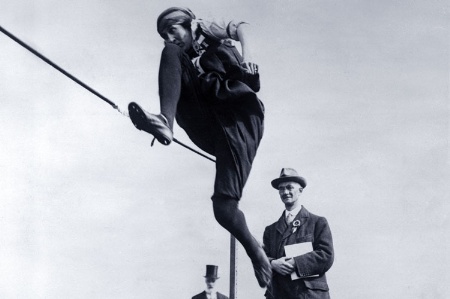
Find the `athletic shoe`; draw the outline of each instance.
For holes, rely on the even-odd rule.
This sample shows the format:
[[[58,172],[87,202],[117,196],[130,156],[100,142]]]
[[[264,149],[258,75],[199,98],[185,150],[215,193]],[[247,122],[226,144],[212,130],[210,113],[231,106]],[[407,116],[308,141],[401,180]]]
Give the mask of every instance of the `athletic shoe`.
[[[168,145],[172,142],[173,138],[173,132],[169,127],[167,119],[161,114],[157,115],[149,113],[142,109],[137,103],[131,102],[128,106],[129,113],[131,121],[137,129],[142,130],[153,135],[158,141],[164,145]]]

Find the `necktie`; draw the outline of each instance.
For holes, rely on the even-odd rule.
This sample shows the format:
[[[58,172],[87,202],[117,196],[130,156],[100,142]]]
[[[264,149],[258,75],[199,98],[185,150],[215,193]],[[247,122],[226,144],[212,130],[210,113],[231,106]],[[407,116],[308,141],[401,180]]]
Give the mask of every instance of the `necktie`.
[[[289,224],[294,220],[294,216],[290,213],[289,212],[286,218],[287,223]]]

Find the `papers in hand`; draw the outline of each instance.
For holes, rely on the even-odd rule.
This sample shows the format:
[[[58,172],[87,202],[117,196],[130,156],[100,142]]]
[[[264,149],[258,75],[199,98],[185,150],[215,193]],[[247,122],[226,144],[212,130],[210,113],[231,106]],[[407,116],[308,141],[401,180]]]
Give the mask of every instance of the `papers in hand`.
[[[298,243],[290,245],[286,245],[284,246],[285,252],[287,258],[291,258],[305,254],[313,251],[312,242],[301,242],[303,243]],[[299,277],[296,272],[297,271],[295,271],[291,273],[291,280],[294,280],[302,278],[311,277],[315,277],[319,275],[304,276],[300,277]]]

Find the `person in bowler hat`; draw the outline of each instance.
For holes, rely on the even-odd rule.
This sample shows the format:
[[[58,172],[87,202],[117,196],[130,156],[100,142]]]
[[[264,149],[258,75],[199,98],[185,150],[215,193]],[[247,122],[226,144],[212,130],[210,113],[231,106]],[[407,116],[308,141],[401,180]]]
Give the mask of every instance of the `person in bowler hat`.
[[[272,188],[277,189],[285,208],[280,218],[272,224],[266,227],[263,236],[264,248],[271,264],[273,274],[272,281],[265,294],[266,298],[275,299],[290,299],[307,298],[326,299],[330,298],[328,285],[325,273],[331,268],[334,260],[334,252],[331,232],[326,218],[311,213],[300,204],[300,198],[307,184],[306,179],[299,175],[295,169],[289,168],[283,168],[279,177],[271,181]],[[286,256],[285,246],[306,242],[302,246],[307,245],[308,249],[301,252],[297,251],[295,255]]]
[[[192,297],[192,299],[228,299],[228,297],[216,291],[215,290],[215,283],[218,278],[219,280],[218,273],[218,266],[214,265],[206,265],[206,272],[205,279],[206,287],[204,291]]]

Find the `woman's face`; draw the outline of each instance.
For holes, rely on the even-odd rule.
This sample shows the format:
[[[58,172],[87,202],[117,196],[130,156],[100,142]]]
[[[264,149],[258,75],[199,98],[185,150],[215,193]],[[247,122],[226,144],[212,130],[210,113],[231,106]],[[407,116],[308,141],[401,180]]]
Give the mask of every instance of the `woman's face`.
[[[179,46],[185,51],[189,50],[192,46],[192,36],[191,31],[187,29],[181,25],[177,24],[175,24],[170,26],[167,30],[165,34],[166,36],[165,41],[168,42],[173,43]]]

